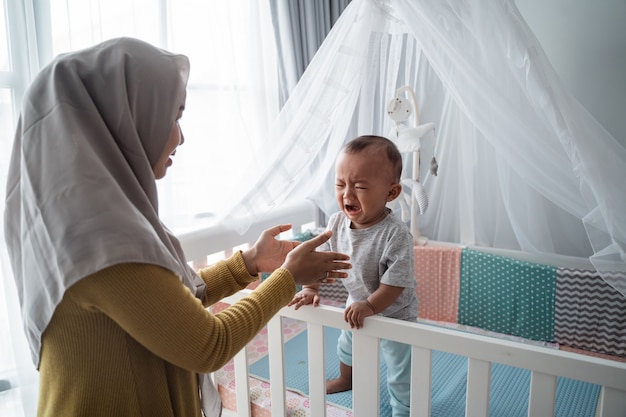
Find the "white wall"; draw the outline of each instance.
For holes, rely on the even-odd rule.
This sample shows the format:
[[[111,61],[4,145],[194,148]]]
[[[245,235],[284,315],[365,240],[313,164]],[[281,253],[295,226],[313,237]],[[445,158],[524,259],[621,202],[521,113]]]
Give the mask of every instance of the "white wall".
[[[541,43],[553,66],[571,92],[604,127],[626,148],[626,0],[515,0],[516,5]]]

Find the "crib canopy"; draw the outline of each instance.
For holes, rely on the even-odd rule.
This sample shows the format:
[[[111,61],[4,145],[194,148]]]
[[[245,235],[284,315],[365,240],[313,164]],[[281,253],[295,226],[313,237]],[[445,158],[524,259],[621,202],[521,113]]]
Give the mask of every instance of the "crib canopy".
[[[512,0],[353,0],[346,8],[313,59],[268,134],[277,149],[272,160],[254,168],[248,193],[234,202],[224,221],[241,231],[276,206],[293,197],[311,198],[327,215],[337,210],[334,194],[334,160],[343,143],[361,134],[375,134],[395,138],[396,126],[386,113],[387,104],[402,86],[409,85],[416,91],[421,123],[433,122],[436,130],[423,137],[421,155],[428,161],[435,154],[439,164],[438,176],[431,175],[426,162],[420,165],[420,180],[429,198],[429,209],[418,218],[421,234],[434,240],[473,245],[588,258],[599,273],[616,288],[626,295],[626,150],[566,90]],[[404,171],[410,172],[412,158],[407,156]]]

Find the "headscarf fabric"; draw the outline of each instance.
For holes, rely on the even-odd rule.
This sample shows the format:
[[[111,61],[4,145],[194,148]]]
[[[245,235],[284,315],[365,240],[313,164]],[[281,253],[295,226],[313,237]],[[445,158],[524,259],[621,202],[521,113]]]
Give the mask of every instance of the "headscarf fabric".
[[[187,57],[168,52],[136,39],[118,38],[78,51],[59,55],[37,75],[26,93],[15,136],[8,174],[4,219],[6,241],[20,300],[25,330],[35,365],[39,368],[41,337],[66,290],[81,279],[107,267],[120,263],[147,263],[161,266],[177,274],[185,285],[199,298],[204,297],[205,285],[188,265],[179,242],[159,220],[156,182],[152,168],[165,148],[181,105],[185,102],[189,63]]]

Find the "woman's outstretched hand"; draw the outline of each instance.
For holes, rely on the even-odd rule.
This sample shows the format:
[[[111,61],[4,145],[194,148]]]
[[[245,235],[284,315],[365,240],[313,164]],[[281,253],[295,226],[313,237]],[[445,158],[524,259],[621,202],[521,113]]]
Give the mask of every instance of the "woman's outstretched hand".
[[[275,226],[262,232],[260,236],[251,248],[243,252],[243,258],[249,273],[252,275],[256,275],[261,272],[272,272],[284,263],[288,253],[297,246],[300,242],[276,239],[276,237],[282,233],[291,229],[291,224],[280,225]]]
[[[253,246],[242,253],[248,272],[252,275],[256,275],[260,272],[271,272],[280,267],[290,270],[297,284],[314,284],[324,282],[331,282],[336,278],[345,278],[348,274],[340,271],[351,268],[348,255],[334,252],[317,252],[316,248],[330,238],[332,232],[325,232],[307,242],[301,242],[276,239],[278,235],[291,229],[291,224],[275,226],[263,232]]]
[[[302,243],[295,248],[288,254],[282,267],[290,271],[294,278],[297,284],[303,285],[320,284],[318,283],[332,282],[337,278],[343,278],[347,277],[347,273],[342,271],[353,267],[349,262],[349,256],[338,252],[319,252],[315,249],[328,240],[332,234],[329,230],[308,241]]]

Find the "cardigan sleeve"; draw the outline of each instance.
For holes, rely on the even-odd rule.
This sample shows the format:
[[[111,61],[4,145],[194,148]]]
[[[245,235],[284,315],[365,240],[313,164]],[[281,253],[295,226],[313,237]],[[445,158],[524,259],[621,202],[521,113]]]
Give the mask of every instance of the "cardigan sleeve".
[[[203,268],[198,271],[198,275],[202,278],[206,285],[205,297],[202,301],[205,307],[211,306],[225,297],[231,295],[244,288],[249,284],[259,279],[259,276],[253,276],[249,274],[246,267],[240,250],[226,260],[222,260],[210,266]]]
[[[278,269],[251,294],[217,314],[212,314],[195,298],[174,273],[159,266],[133,263],[125,263],[106,268],[81,280],[66,293],[85,309],[106,315],[132,337],[156,355],[177,366],[196,372],[208,373],[219,369],[250,341],[275,314],[293,298],[296,288],[292,275],[288,270]],[[238,285],[228,281],[237,281],[235,277],[222,272],[210,281],[226,281],[225,286]],[[204,272],[207,278],[217,272],[213,269]]]

